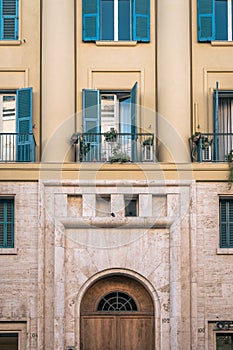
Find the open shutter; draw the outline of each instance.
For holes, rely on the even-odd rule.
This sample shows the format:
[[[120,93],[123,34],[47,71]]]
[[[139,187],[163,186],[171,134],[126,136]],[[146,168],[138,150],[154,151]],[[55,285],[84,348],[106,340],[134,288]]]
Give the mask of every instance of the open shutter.
[[[1,0],[0,3],[0,14],[1,12],[0,25],[1,26],[0,33],[1,33],[0,38],[2,40],[17,40],[18,38],[18,0]]]
[[[95,41],[99,40],[99,31],[100,11],[100,5],[99,0],[83,0],[82,2],[83,6],[82,9],[83,19],[82,17],[83,25],[83,41]]]
[[[85,155],[87,161],[91,161],[96,160],[100,160],[100,152],[101,134],[100,136],[101,130],[100,107],[100,91],[92,89],[84,89],[82,93],[83,95],[83,110],[82,114],[83,120],[83,133],[87,135],[83,135],[83,143],[89,144],[88,148],[88,154]]]
[[[218,82],[216,82],[216,89],[214,95],[214,131],[213,148],[214,146],[213,153],[213,160],[219,160],[219,135],[218,137],[219,129],[219,89]]]
[[[215,40],[215,20],[214,16],[215,10],[215,0],[198,0],[197,3],[198,23],[198,41],[203,42]]]
[[[33,161],[34,159],[33,137],[32,132],[32,88],[23,88],[25,89],[20,89],[16,91],[16,123],[17,143],[16,141],[17,147],[17,153],[16,155],[17,161]]]
[[[145,1],[139,0],[135,0],[133,3],[133,40],[141,42],[149,42],[150,40],[150,1],[148,0],[143,0]]]
[[[132,143],[132,161],[135,161],[136,157],[136,149],[137,135],[136,137],[137,129],[137,97],[138,83],[136,82],[131,91],[131,125]]]
[[[14,246],[14,201],[11,199],[3,199],[1,200],[0,201],[0,248],[13,248]]]

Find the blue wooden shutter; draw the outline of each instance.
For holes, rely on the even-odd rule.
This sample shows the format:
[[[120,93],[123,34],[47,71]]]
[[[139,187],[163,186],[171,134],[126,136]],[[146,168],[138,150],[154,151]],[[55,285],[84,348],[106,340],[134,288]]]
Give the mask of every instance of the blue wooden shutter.
[[[214,16],[215,10],[215,0],[198,0],[197,3],[198,23],[198,41],[203,42],[215,40],[215,20]]]
[[[136,137],[137,129],[137,97],[138,83],[136,82],[131,91],[131,125],[132,143],[132,161],[135,161],[136,159],[136,147],[137,135]]]
[[[83,30],[83,41],[95,41],[99,40],[99,32],[100,12],[100,0],[83,0],[82,3],[83,7],[82,8],[82,18],[83,24],[82,22]]]
[[[17,147],[17,153],[16,155],[17,161],[34,161],[34,149],[33,145],[32,124],[32,88],[23,88],[25,89],[20,89],[16,91],[16,123],[17,143],[16,141]]]
[[[1,13],[0,20],[0,39],[3,40],[17,40],[18,38],[18,0],[0,0],[0,15]]]
[[[100,151],[101,143],[101,127],[100,104],[100,91],[92,89],[83,89],[82,95],[83,97],[83,109],[82,113],[83,123],[83,130],[84,136],[83,142],[90,144],[90,150],[86,156],[86,160],[90,161],[95,160],[100,160],[100,156],[101,150]]]
[[[0,248],[13,248],[14,246],[14,203],[13,199],[0,199]]]
[[[150,40],[150,1],[148,0],[134,0],[133,3],[133,40],[141,42],[149,42]]]
[[[223,248],[233,248],[233,200],[221,199],[220,202],[220,247]]]

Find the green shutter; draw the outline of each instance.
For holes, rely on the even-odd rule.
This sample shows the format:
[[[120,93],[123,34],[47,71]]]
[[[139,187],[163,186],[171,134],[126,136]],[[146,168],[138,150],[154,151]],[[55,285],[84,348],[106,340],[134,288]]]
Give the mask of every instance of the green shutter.
[[[83,133],[86,134],[83,141],[90,144],[90,150],[87,155],[86,160],[90,161],[95,160],[100,161],[101,145],[101,128],[100,105],[100,91],[92,89],[83,89],[82,93],[83,103],[83,109],[82,113],[83,123]]]
[[[0,0],[0,40],[17,40],[18,38],[18,0]]]
[[[33,145],[32,124],[32,88],[25,88],[16,91],[16,123],[17,143],[16,141],[17,147],[17,152],[16,157],[17,161],[34,161],[34,149]]]
[[[220,202],[220,248],[233,248],[233,200],[231,199],[221,199]]]
[[[198,26],[198,41],[203,42],[215,40],[215,20],[214,16],[215,10],[215,5],[214,0],[197,0],[197,6],[198,20],[197,18]]]
[[[13,199],[0,199],[0,248],[13,248],[14,246],[14,203]]]
[[[82,18],[83,24],[82,22],[83,30],[83,41],[95,41],[99,40],[99,31],[100,11],[100,0],[83,0],[82,3]]]
[[[145,1],[139,0],[134,0],[133,3],[133,40],[141,42],[149,42],[150,40],[150,1],[148,0],[143,0]]]

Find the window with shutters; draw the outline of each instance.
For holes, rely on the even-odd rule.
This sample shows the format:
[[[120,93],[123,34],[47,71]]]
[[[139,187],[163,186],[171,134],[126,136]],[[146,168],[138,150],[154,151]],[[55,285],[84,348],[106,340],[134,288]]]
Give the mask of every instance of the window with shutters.
[[[150,1],[148,0],[83,0],[83,41],[127,41],[150,42]]]
[[[219,216],[220,224],[220,248],[233,248],[233,198],[220,198],[220,204],[219,202],[220,210]]]
[[[0,248],[14,248],[14,199],[10,198],[0,198]]]
[[[34,161],[35,157],[35,149],[34,138],[32,132],[32,88],[23,88],[25,89],[13,90],[0,90],[0,161]]]
[[[0,0],[0,40],[18,40],[18,0]]]
[[[232,19],[233,17],[233,0],[197,0],[198,8],[198,40],[202,42],[213,41],[232,41],[233,23]]]

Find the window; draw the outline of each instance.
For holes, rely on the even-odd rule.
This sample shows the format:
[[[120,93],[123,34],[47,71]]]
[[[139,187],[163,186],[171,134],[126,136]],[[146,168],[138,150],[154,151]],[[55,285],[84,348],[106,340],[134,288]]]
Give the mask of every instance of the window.
[[[125,216],[128,217],[138,216],[138,198],[136,195],[135,197],[128,199],[126,197],[125,202]]]
[[[0,0],[0,40],[18,40],[18,0]]]
[[[208,41],[212,41],[216,40],[223,41],[232,41],[232,32],[233,24],[232,17],[233,9],[232,0],[198,0],[198,40],[203,42]]]
[[[130,41],[130,40],[142,42],[150,42],[150,0],[83,0],[83,41],[96,41],[100,40],[119,41]]]
[[[233,350],[233,334],[229,333],[217,333],[216,336],[216,350]]]
[[[97,308],[97,311],[120,312],[133,311],[137,311],[137,307],[136,303],[132,297],[125,293],[116,291],[117,292],[111,292],[104,296],[100,301]]]
[[[137,103],[137,84],[136,82],[132,89],[128,91],[109,91],[105,90],[83,89],[83,133],[87,133],[86,140],[88,137],[88,157],[91,159],[99,160],[104,157],[109,157],[113,150],[117,145],[109,142],[105,142],[106,147],[105,152],[101,152],[101,141],[102,145],[106,139],[101,139],[101,134],[107,133],[114,129],[115,133],[122,134],[118,138],[118,142],[121,146],[121,154],[124,153],[124,156],[129,156],[133,160],[135,157],[135,137],[137,130],[137,113],[136,109]]]
[[[14,248],[14,200],[12,199],[6,199],[2,198],[1,200],[0,198],[0,248]]]
[[[233,198],[221,198],[220,201],[220,212],[219,216],[220,224],[220,248],[233,248]]]
[[[0,349],[5,350],[9,349],[10,350],[18,350],[18,333],[13,333],[7,332],[9,333],[0,333]]]
[[[214,121],[213,126],[214,130],[213,149],[214,160],[221,161],[227,161],[227,156],[233,147],[233,141],[232,137],[233,129],[233,90],[218,90],[218,81],[216,84],[216,89],[214,93]]]
[[[0,161],[34,161],[34,152],[32,130],[32,88],[23,88],[25,89],[13,90],[0,90]]]

